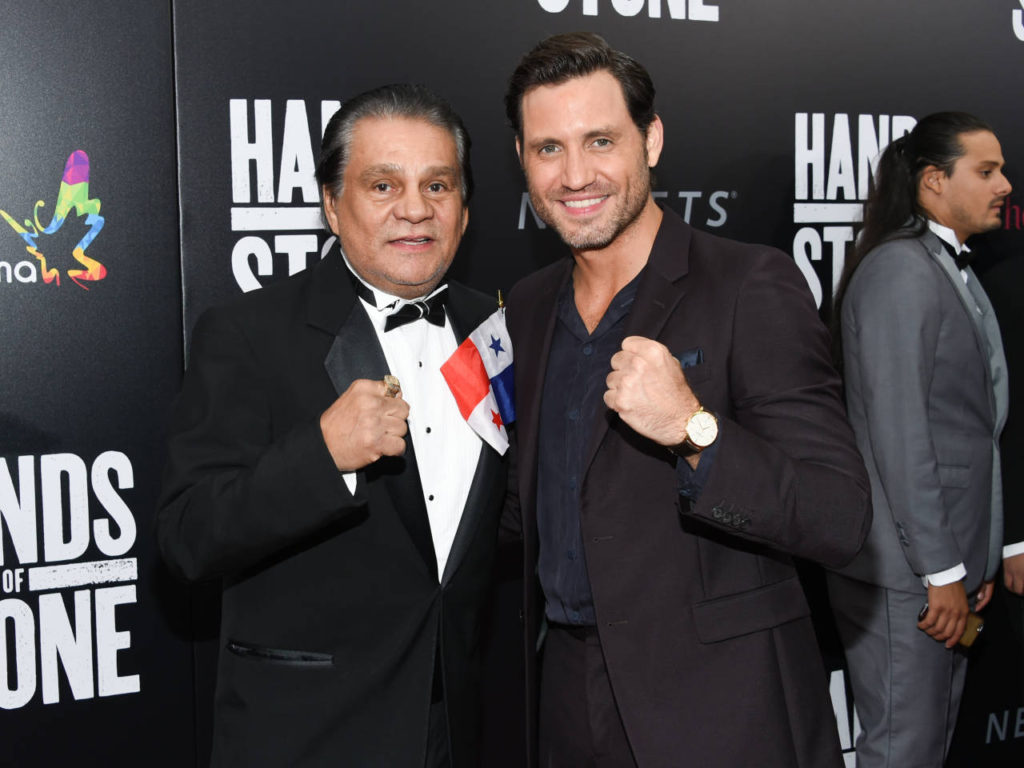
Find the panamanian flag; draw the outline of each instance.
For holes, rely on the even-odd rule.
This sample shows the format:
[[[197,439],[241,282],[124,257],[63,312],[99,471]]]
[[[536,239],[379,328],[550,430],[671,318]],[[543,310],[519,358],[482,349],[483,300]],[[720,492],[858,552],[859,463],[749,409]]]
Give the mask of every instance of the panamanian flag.
[[[462,416],[478,435],[502,455],[507,451],[509,443],[506,425],[515,421],[514,405],[513,352],[504,317],[504,309],[500,308],[481,323],[467,338],[441,367],[441,371],[455,399]]]

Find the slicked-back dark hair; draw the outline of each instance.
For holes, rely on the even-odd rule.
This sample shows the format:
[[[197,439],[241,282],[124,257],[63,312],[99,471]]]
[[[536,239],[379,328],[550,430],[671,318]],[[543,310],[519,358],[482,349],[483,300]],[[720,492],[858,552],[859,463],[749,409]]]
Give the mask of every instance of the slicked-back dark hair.
[[[423,85],[402,83],[381,86],[348,99],[330,119],[325,129],[315,176],[321,189],[325,187],[335,196],[342,194],[344,173],[350,154],[350,147],[355,126],[363,118],[393,119],[398,118],[419,119],[449,132],[455,143],[460,172],[460,187],[463,204],[468,204],[474,187],[470,161],[471,138],[460,117],[446,100]]]
[[[651,77],[645,68],[631,57],[610,47],[604,39],[593,33],[575,32],[555,35],[540,42],[522,58],[510,78],[505,98],[506,115],[519,140],[523,138],[522,115],[522,100],[525,93],[535,87],[543,85],[556,85],[600,71],[607,71],[619,82],[630,116],[644,137],[655,116],[654,98],[655,90]]]
[[[920,179],[925,169],[934,166],[947,175],[951,175],[957,160],[966,153],[961,139],[963,135],[982,131],[994,133],[991,127],[981,119],[969,113],[950,111],[930,114],[919,121],[911,132],[891,142],[880,157],[874,179],[874,185],[865,205],[863,227],[851,251],[847,256],[832,312],[834,359],[841,365],[841,305],[848,285],[856,269],[870,251],[887,240],[919,237],[927,228],[926,212],[918,200]]]

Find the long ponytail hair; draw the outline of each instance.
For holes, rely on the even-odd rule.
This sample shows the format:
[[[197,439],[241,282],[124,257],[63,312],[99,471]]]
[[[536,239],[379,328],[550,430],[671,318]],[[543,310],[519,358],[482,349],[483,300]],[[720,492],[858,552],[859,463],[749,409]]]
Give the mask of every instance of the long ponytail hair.
[[[874,186],[865,204],[863,226],[854,244],[849,250],[833,304],[831,322],[834,359],[838,367],[842,366],[841,333],[841,306],[849,283],[857,268],[869,252],[887,240],[919,237],[927,228],[927,221],[917,195],[921,175],[927,167],[934,166],[947,175],[951,174],[956,161],[965,153],[960,135],[981,131],[992,132],[991,126],[975,116],[964,112],[938,112],[922,118],[911,132],[891,142],[880,156],[874,178]]]

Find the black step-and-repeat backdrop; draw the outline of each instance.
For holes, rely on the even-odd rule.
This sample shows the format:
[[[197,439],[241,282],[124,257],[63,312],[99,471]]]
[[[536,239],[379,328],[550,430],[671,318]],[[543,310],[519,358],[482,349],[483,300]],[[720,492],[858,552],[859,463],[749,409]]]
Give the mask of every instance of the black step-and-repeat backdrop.
[[[548,33],[590,28],[643,61],[653,73],[667,135],[655,195],[698,227],[739,239],[770,243],[791,252],[825,313],[847,246],[855,235],[877,152],[930,111],[973,110],[996,126],[1018,191],[1010,197],[1004,228],[979,244],[988,265],[1022,257],[1024,114],[1018,92],[1024,56],[1024,1],[898,3],[789,0],[399,0],[377,3],[325,0],[48,3],[8,0],[0,27],[0,649],[0,765],[204,765],[208,741],[217,590],[187,590],[170,582],[158,564],[152,534],[165,419],[182,371],[187,336],[203,308],[302,270],[319,258],[325,243],[312,173],[323,124],[344,98],[378,84],[411,80],[429,84],[452,100],[474,136],[473,162],[478,182],[468,233],[454,268],[457,277],[486,291],[506,290],[521,276],[565,253],[527,203],[502,105],[506,77],[521,54]],[[1007,616],[1020,606],[1000,595],[973,663],[950,765],[1019,765],[1024,755],[1024,697],[1020,688],[1022,645]],[[503,562],[496,592],[484,704],[488,766],[519,765],[516,566]],[[827,621],[821,621],[837,723],[849,765],[858,726]]]
[[[180,382],[183,356],[171,10],[166,4],[61,2],[8,2],[0,11],[0,537],[0,766],[192,765],[194,760],[192,653],[186,594],[159,568],[152,528],[168,408]]]

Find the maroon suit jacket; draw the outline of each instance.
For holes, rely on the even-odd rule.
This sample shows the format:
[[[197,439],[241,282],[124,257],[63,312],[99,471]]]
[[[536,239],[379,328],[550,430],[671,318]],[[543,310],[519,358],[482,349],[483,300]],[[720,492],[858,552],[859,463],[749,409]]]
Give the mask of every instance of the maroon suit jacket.
[[[600,638],[612,687],[639,767],[693,765],[821,768],[842,763],[825,672],[791,555],[834,566],[848,562],[861,546],[870,522],[868,481],[842,406],[839,381],[829,361],[827,336],[800,272],[785,254],[765,247],[745,245],[699,232],[666,210],[625,333],[657,339],[690,365],[684,373],[702,403],[720,418],[720,442],[707,485],[695,504],[679,495],[674,456],[638,435],[604,407],[592,415],[593,427],[581,497],[581,525]],[[506,512],[505,528],[520,529],[524,538],[527,702],[536,698],[536,642],[544,605],[537,592],[536,472],[541,401],[558,293],[570,276],[573,261],[564,259],[522,280],[509,296],[507,318],[515,350],[518,429],[518,499]],[[533,742],[535,725],[532,710],[526,723]]]

